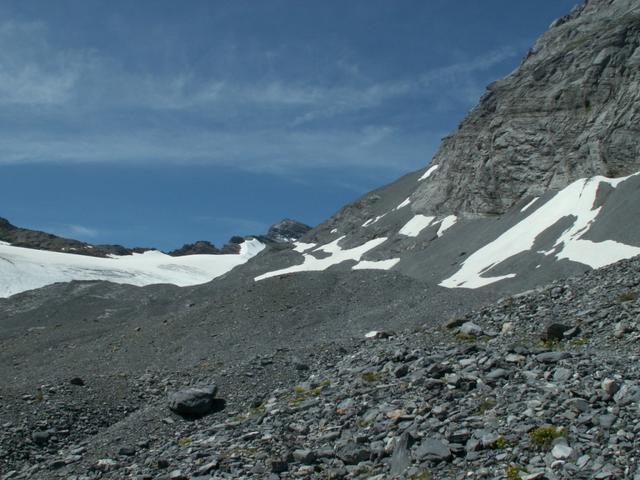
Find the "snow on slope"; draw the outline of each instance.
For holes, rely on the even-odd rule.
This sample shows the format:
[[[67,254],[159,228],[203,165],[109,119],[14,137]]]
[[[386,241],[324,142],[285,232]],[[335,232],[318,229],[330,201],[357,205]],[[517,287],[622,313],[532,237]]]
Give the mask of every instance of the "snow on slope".
[[[422,181],[427,179],[439,166],[440,165],[436,164],[428,168],[425,172],[418,180],[418,181]]]
[[[430,216],[426,216],[419,214],[417,214],[410,220],[400,229],[398,233],[406,236],[415,237],[419,235],[422,230],[423,230],[431,224],[436,217]]]
[[[74,280],[103,280],[140,286],[163,283],[168,283],[183,286],[205,283],[244,263],[261,251],[265,246],[257,240],[253,239],[241,244],[240,254],[218,255],[193,255],[173,257],[157,251],[150,251],[140,254],[103,258],[23,248],[0,243],[0,297],[6,297],[24,291],[59,282],[66,282]]]
[[[409,205],[411,202],[410,197],[407,197],[406,199],[393,209],[396,210],[398,210],[404,207]]]
[[[353,269],[390,269],[397,261],[386,260],[379,262],[360,261],[361,257],[369,251],[385,242],[388,238],[384,237],[371,240],[355,248],[344,250],[337,244],[346,237],[342,236],[334,241],[313,250],[314,251],[320,251],[331,254],[328,257],[319,259],[310,254],[303,253],[304,263],[279,270],[268,272],[257,277],[253,280],[257,281],[284,274],[309,271],[322,271],[332,266],[348,260],[354,260],[361,263],[354,266]]]
[[[566,259],[587,265],[593,268],[599,268],[623,259],[640,254],[640,248],[609,240],[601,242],[594,242],[581,238],[589,229],[602,207],[593,208],[599,185],[604,182],[614,188],[630,177],[614,179],[598,176],[587,179],[580,179],[560,191],[550,200],[492,242],[471,255],[454,275],[442,281],[439,285],[449,288],[479,288],[496,282],[503,279],[516,277],[515,273],[492,277],[484,277],[483,273],[513,256],[532,249],[537,236],[564,218],[575,218],[573,225],[562,233],[557,239],[552,249],[541,253],[545,255],[554,255],[558,259]]]
[[[440,226],[437,232],[437,237],[442,237],[440,236],[444,235],[445,231],[452,227],[457,221],[457,216],[453,215],[450,215],[441,220]]]

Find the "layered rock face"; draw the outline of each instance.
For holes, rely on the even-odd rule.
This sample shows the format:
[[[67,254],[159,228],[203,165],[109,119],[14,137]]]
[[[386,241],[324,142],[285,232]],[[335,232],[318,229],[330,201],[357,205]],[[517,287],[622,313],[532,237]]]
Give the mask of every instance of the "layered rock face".
[[[536,196],[550,189],[558,189],[579,178],[600,175],[619,177],[640,170],[640,46],[640,4],[635,0],[591,0],[552,24],[550,30],[541,36],[519,67],[507,77],[488,86],[480,102],[463,121],[457,131],[444,139],[431,164],[439,166],[427,183],[423,181],[412,196],[412,208],[418,213],[478,215],[501,214],[525,196]]]

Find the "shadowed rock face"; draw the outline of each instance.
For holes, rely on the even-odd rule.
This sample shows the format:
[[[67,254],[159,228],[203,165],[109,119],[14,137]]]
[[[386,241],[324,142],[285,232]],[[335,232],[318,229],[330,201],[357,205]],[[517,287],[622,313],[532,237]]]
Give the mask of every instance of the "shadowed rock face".
[[[635,0],[598,0],[576,8],[568,15],[554,22],[546,33],[540,37],[518,68],[507,77],[489,85],[480,102],[463,121],[456,132],[445,138],[431,164],[440,165],[427,182],[422,182],[412,196],[414,212],[426,213],[501,214],[526,195],[537,196],[549,189],[558,189],[579,178],[600,175],[618,177],[640,170],[640,148],[637,141],[640,129],[640,4]]]
[[[191,244],[186,244],[182,247],[173,251],[167,253],[172,256],[180,256],[198,254],[219,254],[222,252],[217,248],[210,242],[205,240],[201,240]]]
[[[265,237],[268,241],[276,243],[285,243],[295,241],[304,236],[312,228],[306,225],[291,219],[283,219],[283,220],[271,226],[268,231]]]

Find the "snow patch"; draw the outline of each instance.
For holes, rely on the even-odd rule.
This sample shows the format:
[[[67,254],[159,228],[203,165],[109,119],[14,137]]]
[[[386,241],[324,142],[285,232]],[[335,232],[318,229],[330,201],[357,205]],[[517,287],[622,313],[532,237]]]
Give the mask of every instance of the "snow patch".
[[[7,242],[1,241],[0,240],[0,245],[5,246],[11,246],[11,244]]]
[[[316,246],[316,244],[314,243],[294,242],[294,246],[293,250],[298,251],[296,252],[302,253]]]
[[[332,266],[348,260],[353,260],[359,263],[362,256],[369,251],[384,243],[388,238],[382,237],[371,240],[360,246],[344,250],[338,245],[346,236],[342,236],[330,243],[317,248],[312,251],[322,251],[330,254],[328,257],[319,259],[310,254],[303,254],[304,260],[302,264],[296,265],[286,268],[266,273],[254,278],[255,282],[268,278],[284,274],[311,271],[322,271]]]
[[[520,210],[521,213],[524,212],[532,206],[539,198],[540,197],[535,197],[526,205]]]
[[[394,210],[398,210],[404,207],[409,205],[411,203],[410,198],[411,197],[407,197],[404,201],[399,204]]]
[[[364,270],[368,269],[381,270],[389,270],[397,264],[400,260],[400,258],[395,258],[391,259],[378,261],[371,261],[363,260],[351,268],[354,270]]]
[[[425,180],[430,177],[430,175],[439,167],[439,163],[428,168],[424,174],[418,179],[418,181],[422,181]]]
[[[375,219],[370,219],[363,223],[362,226],[363,227],[367,227],[374,224],[384,217],[385,215],[386,217],[386,213],[379,216],[375,217]]]
[[[414,237],[418,236],[422,230],[423,230],[431,224],[436,217],[430,216],[426,216],[419,214],[417,214],[410,220],[399,230],[398,234]]]
[[[244,263],[264,249],[265,245],[254,238],[241,244],[239,254],[215,255],[192,255],[173,257],[155,250],[126,256],[112,256],[104,258],[16,247],[4,244],[0,245],[0,297],[7,297],[14,294],[59,282],[68,282],[74,280],[101,280],[141,286],[164,283],[186,286],[205,283]]]
[[[479,288],[496,282],[503,279],[516,277],[515,273],[493,277],[485,277],[481,275],[510,257],[532,249],[537,236],[564,218],[575,218],[573,225],[566,230],[559,236],[551,250],[543,253],[548,256],[555,253],[556,259],[566,259],[597,268],[640,254],[640,248],[609,240],[602,242],[596,242],[580,239],[587,232],[603,207],[593,208],[600,183],[607,183],[614,188],[630,177],[614,179],[597,176],[587,179],[577,180],[565,188],[523,220],[504,233],[494,241],[472,254],[454,275],[442,281],[439,285],[449,288]]]
[[[437,233],[437,236],[440,237],[444,234],[444,232],[453,226],[457,221],[457,217],[454,215],[450,215],[441,220],[440,226]]]
[[[337,233],[338,229],[337,231],[337,228],[335,228],[331,230],[330,233],[332,234]]]

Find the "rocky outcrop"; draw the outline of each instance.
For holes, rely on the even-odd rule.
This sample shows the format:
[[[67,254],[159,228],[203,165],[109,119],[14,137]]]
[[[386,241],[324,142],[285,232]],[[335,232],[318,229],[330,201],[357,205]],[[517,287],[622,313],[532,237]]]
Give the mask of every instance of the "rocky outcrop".
[[[461,123],[458,130],[444,139],[431,164],[439,166],[427,181],[422,182],[414,194],[412,208],[421,213],[501,214],[523,197],[539,195],[550,189],[558,189],[579,178],[600,175],[619,177],[640,170],[640,147],[637,140],[640,133],[640,7],[636,0],[591,0],[552,24],[549,31],[540,37],[518,68],[507,77],[489,85],[480,102]]]
[[[271,226],[264,238],[266,240],[270,243],[288,243],[296,241],[303,237],[311,228],[309,226],[291,219],[286,219],[286,218]]]
[[[173,256],[179,256],[199,254],[219,254],[222,252],[217,248],[211,242],[204,240],[200,240],[190,244],[185,244],[180,248],[175,250],[168,253],[168,255]]]

